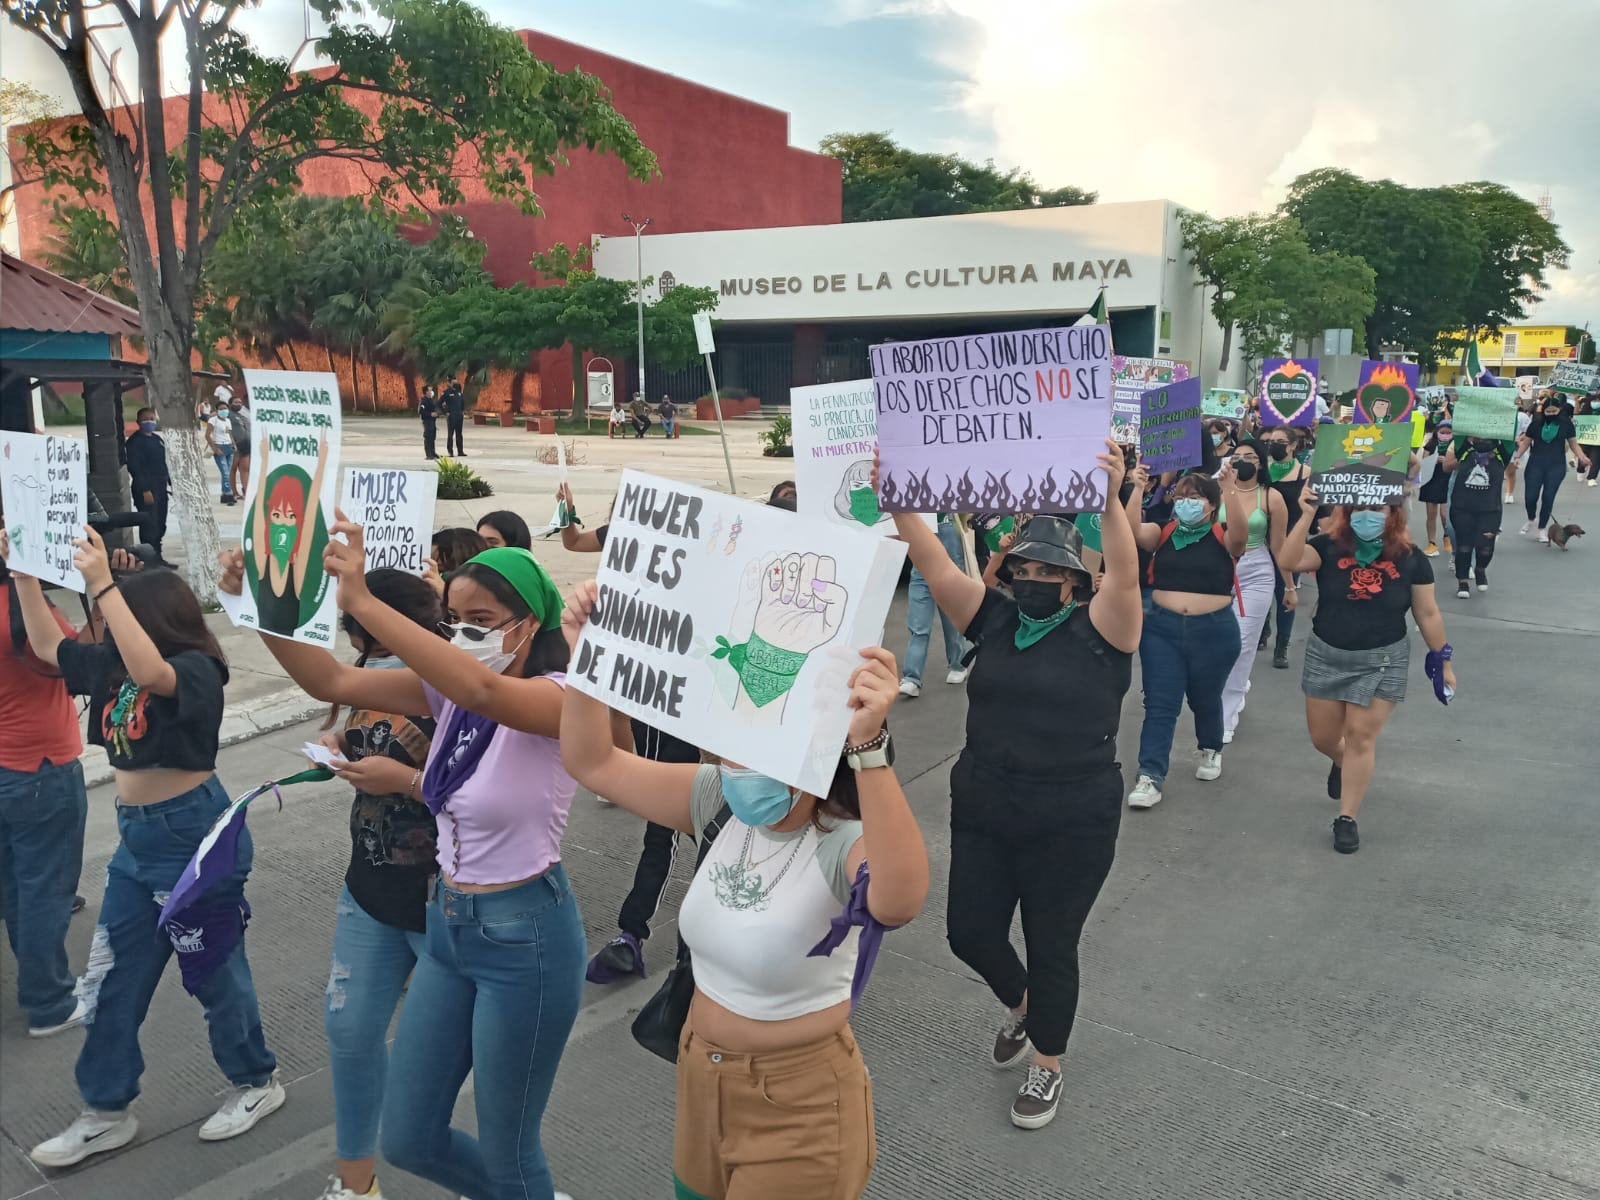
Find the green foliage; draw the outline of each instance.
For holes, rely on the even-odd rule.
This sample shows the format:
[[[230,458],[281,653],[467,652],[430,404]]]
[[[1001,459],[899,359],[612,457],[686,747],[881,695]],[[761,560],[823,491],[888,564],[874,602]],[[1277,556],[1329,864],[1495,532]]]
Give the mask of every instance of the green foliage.
[[[1558,227],[1540,213],[1538,206],[1498,184],[1482,181],[1455,185],[1445,189],[1462,199],[1484,242],[1484,251],[1464,301],[1467,327],[1496,328],[1526,317],[1528,306],[1537,302],[1546,286],[1545,272],[1568,267],[1570,248],[1561,238]]]
[[[125,305],[136,305],[136,299],[127,270],[115,223],[102,210],[57,199],[53,201],[52,227],[43,262],[51,270]]]
[[[775,454],[783,447],[789,444],[792,436],[792,422],[789,414],[779,414],[768,429],[760,435],[760,439],[767,447],[767,453]]]
[[[843,182],[843,219],[848,222],[1093,204],[1098,194],[1073,187],[1042,189],[1017,168],[1002,172],[990,161],[980,165],[955,155],[914,152],[899,145],[883,132],[832,134],[822,140],[820,151],[841,161]]]
[[[492,486],[462,462],[442,456],[437,462],[438,473],[437,494],[440,499],[466,500],[486,497],[493,494]]]

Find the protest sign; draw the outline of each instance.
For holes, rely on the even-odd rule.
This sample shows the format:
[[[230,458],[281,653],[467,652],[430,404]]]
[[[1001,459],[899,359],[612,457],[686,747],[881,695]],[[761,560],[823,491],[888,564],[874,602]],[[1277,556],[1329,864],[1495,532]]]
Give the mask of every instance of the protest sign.
[[[1142,413],[1139,431],[1141,461],[1153,475],[1199,465],[1201,461],[1202,413],[1201,385],[1197,378],[1146,391],[1141,397]]]
[[[1507,441],[1515,440],[1517,434],[1517,414],[1516,393],[1514,389],[1493,387],[1458,387],[1453,408],[1453,432],[1458,437],[1479,437]]]
[[[10,547],[9,566],[14,570],[80,593],[86,591],[82,577],[73,564],[73,539],[85,537],[84,525],[87,519],[86,442],[72,438],[0,430],[0,495]]]
[[[1407,481],[1412,427],[1411,421],[1377,424],[1352,425],[1345,429],[1322,426],[1312,457],[1311,484],[1323,504],[1338,505],[1397,504],[1402,500]]]
[[[242,373],[250,399],[256,448],[246,497],[241,539],[245,562],[244,594],[224,606],[239,626],[326,647],[333,645],[336,628],[335,590],[323,571],[323,554],[334,518],[340,446],[341,413],[337,378],[331,373],[246,370]]]
[[[438,477],[433,471],[374,468],[347,468],[340,507],[349,519],[362,525],[367,569],[390,568],[420,575],[431,547]]]
[[[600,597],[573,653],[566,685],[698,747],[816,795],[827,795],[850,721],[847,681],[860,660],[859,649],[879,643],[906,549],[895,540],[630,470],[624,471],[597,579]]]
[[[1113,396],[1112,437],[1120,443],[1137,444],[1141,409],[1139,398],[1145,391],[1188,379],[1190,375],[1189,363],[1178,360],[1114,355],[1112,361],[1112,376]]]
[[[1394,422],[1409,420],[1417,400],[1416,392],[1419,376],[1418,364],[1362,360],[1354,406],[1353,422],[1359,424]]]
[[[1600,415],[1581,415],[1573,418],[1578,443],[1585,445],[1600,445]]]
[[[872,379],[799,387],[791,390],[795,478],[799,513],[854,529],[873,528],[888,535],[894,533],[892,514],[881,511],[871,484],[872,457],[877,438],[877,413]]]
[[[879,505],[889,512],[1072,512],[1104,510],[1104,478],[1096,463],[1109,432],[1111,412],[1111,334],[1106,324],[878,344],[870,348],[878,417],[880,460]]]
[[[1202,416],[1209,418],[1224,418],[1237,421],[1243,419],[1248,411],[1248,393],[1239,389],[1211,388],[1206,391],[1202,401]]]
[[[1570,394],[1583,395],[1597,390],[1600,386],[1600,365],[1567,361],[1555,363],[1549,379],[1549,387]]]
[[[1425,407],[1419,405],[1414,408],[1411,416],[1412,430],[1412,437],[1411,444],[1413,449],[1421,448],[1425,444],[1428,431],[1427,427],[1429,415]]]
[[[1310,426],[1315,424],[1318,359],[1268,358],[1263,360],[1260,399],[1260,417],[1263,426]]]

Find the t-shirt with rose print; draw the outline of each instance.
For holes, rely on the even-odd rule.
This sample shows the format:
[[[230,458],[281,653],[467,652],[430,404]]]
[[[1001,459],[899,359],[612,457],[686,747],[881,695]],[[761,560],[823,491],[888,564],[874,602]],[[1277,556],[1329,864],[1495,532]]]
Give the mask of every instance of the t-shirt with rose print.
[[[1374,649],[1399,642],[1407,637],[1406,617],[1411,605],[1411,587],[1434,583],[1433,569],[1427,558],[1414,547],[1393,562],[1383,557],[1363,567],[1351,548],[1334,541],[1329,534],[1317,534],[1307,543],[1318,552],[1320,563],[1316,572],[1318,601],[1313,619],[1314,634],[1335,649],[1355,651]]]

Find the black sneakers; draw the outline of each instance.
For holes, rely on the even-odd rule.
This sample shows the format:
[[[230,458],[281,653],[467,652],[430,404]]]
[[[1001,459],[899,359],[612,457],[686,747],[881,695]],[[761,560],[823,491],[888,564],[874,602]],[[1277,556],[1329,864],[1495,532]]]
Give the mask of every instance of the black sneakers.
[[[1328,797],[1333,800],[1342,800],[1342,767],[1338,764],[1332,764],[1327,777],[1326,788]]]
[[[1277,669],[1287,669],[1290,665],[1287,645],[1283,644],[1278,644],[1275,648],[1272,660],[1273,667]]]
[[[1023,1129],[1037,1129],[1049,1124],[1055,1118],[1062,1089],[1063,1076],[1061,1071],[1034,1064],[1028,1067],[1027,1076],[1014,1101],[1011,1112],[1012,1124]]]
[[[1333,827],[1334,849],[1343,855],[1358,852],[1360,845],[1358,826],[1354,818],[1341,815],[1334,820]]]
[[[1007,1068],[1019,1061],[1031,1049],[1026,1026],[1026,1016],[1014,1017],[1008,1012],[996,1036],[992,1053],[992,1063],[997,1068]]]

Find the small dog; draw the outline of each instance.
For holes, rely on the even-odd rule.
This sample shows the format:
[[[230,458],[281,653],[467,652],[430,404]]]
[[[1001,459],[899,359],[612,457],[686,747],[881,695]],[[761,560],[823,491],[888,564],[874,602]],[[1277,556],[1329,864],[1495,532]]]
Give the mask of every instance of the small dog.
[[[1547,533],[1550,545],[1558,547],[1565,552],[1568,548],[1568,542],[1572,539],[1585,536],[1586,532],[1581,526],[1574,523],[1563,525],[1558,522],[1553,521],[1548,528]]]

